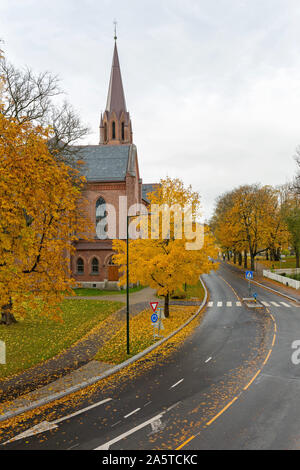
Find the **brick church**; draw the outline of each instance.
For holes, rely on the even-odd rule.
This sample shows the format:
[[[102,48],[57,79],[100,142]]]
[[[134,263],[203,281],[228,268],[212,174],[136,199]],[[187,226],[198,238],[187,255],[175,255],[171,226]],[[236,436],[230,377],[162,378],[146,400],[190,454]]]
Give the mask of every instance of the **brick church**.
[[[100,123],[100,144],[79,147],[80,159],[84,162],[80,169],[86,178],[86,183],[83,195],[88,201],[88,210],[90,219],[95,223],[94,241],[79,240],[76,244],[76,252],[71,258],[71,268],[74,278],[85,287],[112,288],[116,287],[119,276],[118,267],[113,264],[112,240],[103,235],[103,222],[105,204],[114,206],[116,214],[118,238],[125,239],[124,227],[119,227],[118,221],[120,210],[127,215],[128,208],[135,204],[148,204],[147,194],[153,190],[155,185],[143,185],[139,170],[137,149],[133,142],[132,123],[126,105],[116,41],[116,36],[115,41],[106,108]]]

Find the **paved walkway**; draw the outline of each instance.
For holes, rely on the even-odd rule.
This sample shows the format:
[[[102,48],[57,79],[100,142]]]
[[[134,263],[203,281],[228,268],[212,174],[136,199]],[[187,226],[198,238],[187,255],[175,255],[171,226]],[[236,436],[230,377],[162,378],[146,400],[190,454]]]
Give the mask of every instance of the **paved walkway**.
[[[92,373],[94,373],[93,367],[100,368],[102,371],[106,369],[106,365],[96,363],[93,359],[96,354],[101,347],[114,336],[125,323],[126,319],[126,305],[110,316],[79,341],[65,351],[58,355],[19,374],[0,381],[0,403],[17,398],[22,395],[32,392],[36,393],[39,388],[43,394],[43,390],[49,390],[49,384],[58,381],[58,387],[64,386],[65,382],[62,378],[71,373],[70,378],[71,382],[73,375],[77,379],[76,371],[78,371],[78,377],[81,378],[81,369],[85,373],[91,374],[88,364],[92,361]],[[154,289],[147,287],[139,291],[130,294],[130,316],[132,317],[149,307],[149,302],[154,301],[159,301],[162,306],[164,302],[163,299],[158,299]],[[67,297],[72,299],[103,300],[126,302],[126,293],[121,294],[102,296],[78,296]],[[185,301],[180,301],[172,300],[169,305],[198,305],[201,303],[197,300]]]
[[[158,300],[155,290],[149,287],[147,287],[141,290],[130,294],[130,303],[131,305],[143,302],[148,302]],[[109,300],[113,301],[126,302],[126,291],[122,294],[116,294],[96,296],[69,296],[65,298],[71,299],[78,298],[76,299],[95,300]]]

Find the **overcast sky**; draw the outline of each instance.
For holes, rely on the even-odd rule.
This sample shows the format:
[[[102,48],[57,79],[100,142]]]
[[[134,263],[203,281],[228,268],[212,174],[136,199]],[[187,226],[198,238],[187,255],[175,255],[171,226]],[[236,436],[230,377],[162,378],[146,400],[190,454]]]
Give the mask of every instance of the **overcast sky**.
[[[140,171],[144,182],[155,182],[164,176],[181,177],[201,193],[204,216],[210,216],[216,197],[221,193],[241,184],[258,182],[277,185],[292,179],[296,169],[293,156],[300,139],[300,0],[50,0],[0,0],[0,36],[5,42],[4,48],[7,59],[19,66],[27,65],[38,71],[48,70],[60,77],[69,100],[93,130],[86,143],[97,144],[100,113],[105,108],[113,49],[113,19],[118,20],[118,49],[127,104],[132,120],[135,144],[138,148]]]

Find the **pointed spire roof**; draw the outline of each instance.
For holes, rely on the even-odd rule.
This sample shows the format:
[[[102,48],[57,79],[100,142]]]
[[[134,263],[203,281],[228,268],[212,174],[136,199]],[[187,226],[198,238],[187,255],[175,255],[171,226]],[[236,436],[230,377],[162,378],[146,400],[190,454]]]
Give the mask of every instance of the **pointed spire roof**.
[[[125,98],[122,81],[120,66],[119,61],[116,41],[115,40],[114,52],[110,79],[108,95],[107,100],[106,111],[110,112],[114,111],[119,117],[122,112],[127,113]]]

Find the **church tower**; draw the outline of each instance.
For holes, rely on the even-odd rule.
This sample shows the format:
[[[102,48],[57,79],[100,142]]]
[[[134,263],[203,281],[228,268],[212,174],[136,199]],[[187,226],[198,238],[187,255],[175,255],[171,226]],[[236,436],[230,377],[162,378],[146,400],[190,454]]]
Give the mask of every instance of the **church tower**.
[[[100,145],[125,145],[132,144],[132,130],[129,112],[127,111],[125,97],[123,87],[120,67],[116,40],[117,38],[115,34],[115,41],[112,65],[106,108],[106,109],[103,115],[101,113],[100,132]]]

